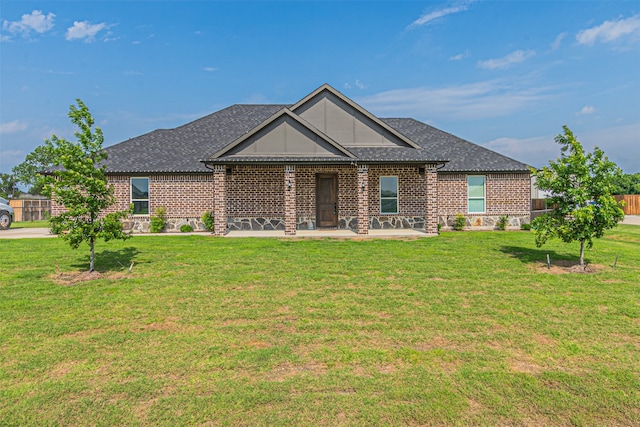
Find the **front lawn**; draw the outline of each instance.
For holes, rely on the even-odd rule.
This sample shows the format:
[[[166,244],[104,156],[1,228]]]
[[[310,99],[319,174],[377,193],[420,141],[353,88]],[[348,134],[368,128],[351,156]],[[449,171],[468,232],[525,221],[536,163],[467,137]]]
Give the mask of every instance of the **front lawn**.
[[[35,221],[22,221],[14,222],[11,224],[11,228],[18,228],[16,229],[25,228],[49,228],[49,221],[47,220],[37,220]]]
[[[588,273],[568,273],[567,260],[577,260],[579,246],[554,243],[537,250],[530,232],[447,232],[438,237],[409,240],[236,239],[201,236],[137,236],[128,241],[97,244],[97,279],[83,282],[78,273],[88,267],[88,248],[73,251],[59,239],[0,240],[0,424],[9,425],[615,425],[640,425],[640,226],[619,226],[587,252]],[[552,269],[546,269],[546,254],[552,259]]]

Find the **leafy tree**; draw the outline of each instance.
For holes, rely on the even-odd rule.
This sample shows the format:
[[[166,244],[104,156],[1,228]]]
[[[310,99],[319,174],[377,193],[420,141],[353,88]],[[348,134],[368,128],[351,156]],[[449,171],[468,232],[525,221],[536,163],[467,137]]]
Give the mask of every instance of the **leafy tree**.
[[[627,195],[640,194],[640,172],[635,174],[621,174],[614,182],[613,194],[623,195]]]
[[[0,197],[7,199],[11,194],[11,197],[16,197],[19,192],[16,188],[16,181],[15,177],[9,174],[4,173],[0,173]]]
[[[45,183],[44,177],[41,172],[48,170],[55,164],[55,154],[48,144],[37,146],[35,150],[27,155],[24,162],[14,167],[12,171],[16,178],[17,182],[24,184],[30,187],[28,191],[31,194],[42,194],[43,187]]]
[[[79,127],[79,131],[74,133],[79,142],[73,143],[54,135],[45,142],[45,150],[53,155],[54,167],[49,175],[44,178],[43,193],[65,208],[63,213],[50,219],[51,231],[66,240],[73,249],[77,249],[82,242],[87,242],[90,249],[90,262],[89,271],[94,271],[95,263],[94,249],[96,240],[127,239],[131,234],[124,233],[121,219],[128,215],[129,211],[114,212],[105,214],[104,211],[115,203],[112,186],[108,185],[103,161],[107,159],[107,153],[102,149],[103,137],[101,129],[96,127],[92,132],[94,120],[85,104],[80,99],[76,99],[77,105],[70,105],[69,115],[72,123]]]
[[[625,217],[621,206],[611,194],[616,175],[620,174],[620,169],[604,155],[603,151],[596,146],[593,153],[585,153],[583,148],[567,126],[563,126],[564,134],[556,136],[555,141],[561,145],[561,157],[555,161],[551,161],[539,171],[532,170],[532,174],[536,177],[538,188],[551,191],[550,204],[556,206],[552,211],[537,218],[532,221],[537,247],[541,246],[552,238],[559,238],[568,243],[575,241],[580,241],[580,265],[584,265],[584,254],[585,244],[590,248],[593,244],[593,238],[601,238],[606,230],[614,227]]]

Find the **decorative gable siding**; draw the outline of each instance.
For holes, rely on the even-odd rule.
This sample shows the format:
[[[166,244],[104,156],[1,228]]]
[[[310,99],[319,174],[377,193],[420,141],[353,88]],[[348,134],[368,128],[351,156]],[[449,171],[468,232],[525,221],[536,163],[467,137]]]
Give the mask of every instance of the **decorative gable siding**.
[[[301,117],[345,147],[394,147],[399,146],[406,147],[407,145],[352,107],[341,100],[336,96],[328,92],[323,92],[322,94],[296,109],[295,113]]]
[[[341,155],[338,149],[330,145],[315,134],[288,116],[284,116],[279,119],[254,135],[242,144],[229,151],[225,156],[267,156],[280,155],[293,156],[336,157]]]

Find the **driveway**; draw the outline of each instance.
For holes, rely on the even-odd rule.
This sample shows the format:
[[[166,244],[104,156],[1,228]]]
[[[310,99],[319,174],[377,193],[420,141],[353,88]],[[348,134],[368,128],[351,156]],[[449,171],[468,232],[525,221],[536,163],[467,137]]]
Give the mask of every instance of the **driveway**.
[[[30,238],[39,238],[56,237],[58,236],[50,233],[48,228],[10,228],[7,230],[0,230],[0,239],[7,239]]]
[[[7,230],[0,230],[0,239],[37,238],[45,238],[56,237],[56,235],[50,234],[48,228],[11,228]],[[415,230],[371,230],[369,237],[396,236],[403,236],[412,235],[417,236],[425,234]],[[298,233],[298,237],[344,237],[348,236],[355,237],[359,235],[345,230],[333,230],[325,234],[321,233],[311,233],[305,234],[304,230]],[[283,232],[276,235],[270,234],[268,232],[252,233],[230,232],[227,237],[285,237]],[[622,222],[623,224],[640,225],[640,215],[627,215]],[[169,233],[147,234],[134,234],[142,236],[156,236],[165,235],[176,236],[193,234],[205,235],[209,233],[199,232],[195,233]]]
[[[626,215],[622,223],[624,224],[639,225],[640,225],[640,215]]]

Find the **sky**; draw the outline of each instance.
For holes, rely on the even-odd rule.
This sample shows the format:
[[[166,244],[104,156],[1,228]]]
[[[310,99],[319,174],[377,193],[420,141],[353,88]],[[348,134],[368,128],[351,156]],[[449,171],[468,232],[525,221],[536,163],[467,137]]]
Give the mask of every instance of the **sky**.
[[[627,173],[640,173],[640,1],[294,1],[284,2],[260,1],[0,1],[0,172],[8,173],[51,134],[74,140],[74,128],[66,115],[78,97],[87,105],[105,137],[104,147],[162,128],[173,128],[234,104],[253,103],[293,104],[326,82],[378,117],[411,117],[537,168],[560,156],[560,146],[553,141],[566,124],[589,152],[597,145]]]

